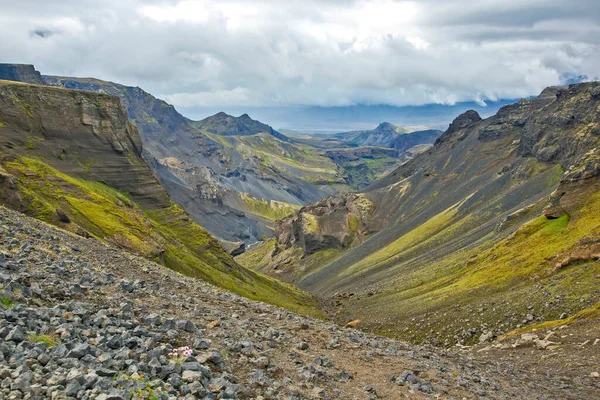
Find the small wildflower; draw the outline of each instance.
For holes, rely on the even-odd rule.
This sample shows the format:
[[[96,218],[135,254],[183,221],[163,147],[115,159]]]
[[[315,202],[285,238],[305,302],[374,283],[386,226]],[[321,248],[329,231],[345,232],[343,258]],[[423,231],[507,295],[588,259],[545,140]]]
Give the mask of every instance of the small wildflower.
[[[189,357],[193,355],[193,350],[188,347],[189,346],[185,346],[176,349],[172,349],[172,350],[168,355],[169,358],[177,359],[181,359],[185,357]]]

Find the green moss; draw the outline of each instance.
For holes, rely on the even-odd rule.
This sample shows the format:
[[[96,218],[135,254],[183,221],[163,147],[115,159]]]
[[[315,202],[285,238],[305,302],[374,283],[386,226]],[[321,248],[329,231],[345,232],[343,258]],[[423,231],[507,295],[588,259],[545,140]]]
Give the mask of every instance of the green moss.
[[[317,316],[323,316],[316,301],[311,295],[293,287],[240,266],[231,257],[205,230],[193,222],[181,208],[173,204],[169,207],[149,210],[140,208],[125,195],[101,183],[73,178],[54,169],[37,159],[22,157],[3,166],[19,180],[20,192],[29,204],[28,213],[49,222],[54,222],[57,207],[66,212],[74,223],[66,227],[76,229],[79,225],[94,236],[151,259],[161,259],[165,266],[190,276],[197,277],[251,299],[264,301],[302,313]]]
[[[241,198],[247,206],[247,211],[271,221],[276,221],[294,213],[294,212],[302,207],[300,206],[278,201],[261,199],[255,198],[246,193],[240,193]]]
[[[319,234],[320,230],[319,222],[317,217],[311,214],[307,213],[301,213],[303,228],[306,233]]]
[[[55,346],[58,342],[57,336],[54,334],[31,334],[27,337],[30,342],[41,343],[43,343],[42,342],[47,344],[51,347]]]
[[[377,310],[380,316],[390,317],[389,323],[379,324],[378,333],[397,336],[419,342],[425,339],[431,330],[435,330],[438,337],[452,340],[453,333],[450,329],[470,318],[470,324],[495,324],[498,320],[498,314],[515,313],[522,315],[530,305],[541,306],[542,312],[552,315],[553,309],[542,307],[549,299],[559,294],[575,307],[586,293],[594,293],[597,285],[598,264],[594,262],[584,262],[555,271],[555,264],[558,256],[567,253],[584,239],[600,238],[600,192],[593,192],[576,215],[549,220],[542,216],[522,225],[515,233],[500,241],[494,241],[493,233],[474,247],[462,250],[419,268],[403,269],[400,278],[392,280],[384,291],[372,297],[360,301],[360,316],[369,321],[369,316]],[[429,314],[427,329],[420,328],[410,336],[405,337],[401,328],[411,326],[411,319],[425,313]],[[467,309],[454,309],[453,304],[477,304],[495,303],[494,312],[474,314]],[[543,327],[554,327],[562,322],[548,322]],[[351,302],[348,307],[359,307],[357,303]],[[431,312],[436,312],[437,316],[432,317]],[[381,304],[388,304],[383,310]],[[591,315],[584,311],[583,315]]]
[[[348,214],[347,220],[348,224],[348,228],[350,233],[355,234],[357,233],[360,221],[359,218],[352,214]]]
[[[0,128],[4,127],[5,125],[5,124],[1,119],[0,121]]]
[[[3,309],[8,309],[14,306],[14,302],[11,298],[4,296],[0,296],[0,303]]]
[[[36,142],[34,137],[30,135],[28,135],[26,139],[26,142],[25,147],[30,150],[32,150],[36,148]]]
[[[276,245],[276,239],[270,239],[265,241],[257,246],[255,246],[237,257],[236,256],[236,260],[242,265],[253,270],[257,271],[261,271],[268,264],[270,260],[270,256],[275,249]]]
[[[387,261],[396,256],[427,240],[446,228],[457,213],[461,202],[438,214],[419,226],[396,240],[387,246],[363,259],[344,272],[344,275],[350,275],[376,266],[380,263]]]
[[[553,320],[515,330],[508,333],[501,338],[502,339],[521,335],[521,334],[538,330],[550,329],[565,325],[568,325],[578,321],[600,318],[600,302],[591,307],[584,309],[565,319]]]
[[[296,271],[296,275],[293,281],[299,281],[318,271],[332,261],[339,257],[342,253],[342,251],[337,249],[327,249],[312,254],[299,262]]]
[[[91,158],[90,158],[84,162],[79,162],[78,160],[78,164],[80,165],[80,167],[87,171],[91,171],[89,170],[94,166],[95,162],[95,160]]]

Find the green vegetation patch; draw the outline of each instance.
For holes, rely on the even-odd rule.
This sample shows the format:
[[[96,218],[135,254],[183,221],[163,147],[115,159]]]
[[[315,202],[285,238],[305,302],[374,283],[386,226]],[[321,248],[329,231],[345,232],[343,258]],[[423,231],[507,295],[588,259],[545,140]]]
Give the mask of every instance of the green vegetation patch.
[[[294,213],[301,208],[301,206],[273,200],[258,199],[253,197],[246,193],[240,193],[241,198],[247,206],[249,212],[264,218],[270,221],[276,221]]]
[[[270,256],[275,249],[276,245],[276,239],[270,239],[255,246],[250,249],[237,257],[236,256],[236,260],[242,265],[253,270],[258,271],[262,271],[264,267],[268,264],[271,259]]]
[[[56,334],[31,334],[28,336],[28,340],[32,342],[39,343],[44,343],[49,344],[47,345],[51,347],[56,346],[57,342],[58,344],[58,339]]]
[[[0,296],[0,303],[3,309],[7,309],[12,307],[14,306],[14,302],[11,298],[4,296]]]
[[[58,223],[56,210],[60,209],[70,217],[73,224],[68,224],[67,229],[76,230],[80,227],[99,239],[107,241],[148,258],[153,259],[176,271],[199,278],[249,298],[263,301],[301,313],[317,316],[323,316],[316,301],[311,295],[296,288],[240,266],[231,257],[203,228],[193,222],[181,208],[174,204],[166,208],[150,210],[140,208],[124,194],[101,183],[73,178],[54,169],[38,159],[22,157],[12,162],[7,163],[3,166],[19,180],[20,192],[26,203],[29,214],[51,223]]]

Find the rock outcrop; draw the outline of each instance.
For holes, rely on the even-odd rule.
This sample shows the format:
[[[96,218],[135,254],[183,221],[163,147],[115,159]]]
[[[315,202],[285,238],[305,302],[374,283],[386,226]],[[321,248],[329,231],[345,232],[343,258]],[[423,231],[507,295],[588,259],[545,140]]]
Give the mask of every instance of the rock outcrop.
[[[41,74],[37,71],[33,65],[21,64],[10,64],[0,63],[0,79],[23,82],[33,84],[43,85],[44,83]]]
[[[322,250],[331,249],[346,249],[353,245],[358,245],[370,233],[369,222],[374,209],[373,203],[365,196],[361,194],[345,194],[339,196],[326,198],[318,202],[302,208],[295,214],[277,221],[276,225],[275,236],[278,251],[286,250],[294,246],[301,248],[304,255],[308,256]]]

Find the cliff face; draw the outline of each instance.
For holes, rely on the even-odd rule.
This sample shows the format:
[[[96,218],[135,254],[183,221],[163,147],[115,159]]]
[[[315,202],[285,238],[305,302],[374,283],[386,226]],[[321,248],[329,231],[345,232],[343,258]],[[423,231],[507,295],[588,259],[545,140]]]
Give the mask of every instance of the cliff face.
[[[97,93],[68,91],[43,86],[25,85],[4,81],[0,86],[0,105],[2,112],[3,133],[0,139],[0,145],[10,153],[20,153],[23,148],[30,155],[42,157],[51,166],[71,175],[101,182],[130,195],[137,202],[146,207],[169,207],[170,200],[166,192],[162,189],[141,157],[142,143],[136,127],[128,121],[128,117],[118,98]]]
[[[4,79],[8,80],[34,84],[43,85],[44,82],[40,73],[35,69],[33,65],[21,64],[8,64],[0,63],[0,79]]]
[[[85,237],[94,237],[148,258],[187,275],[200,278],[248,297],[272,302],[281,306],[298,307],[308,313],[318,313],[316,305],[310,296],[242,267],[234,261],[221,245],[202,228],[192,221],[182,209],[175,205],[141,156],[143,150],[137,128],[130,122],[119,98],[99,93],[4,81],[0,82],[0,201],[6,205]]]

